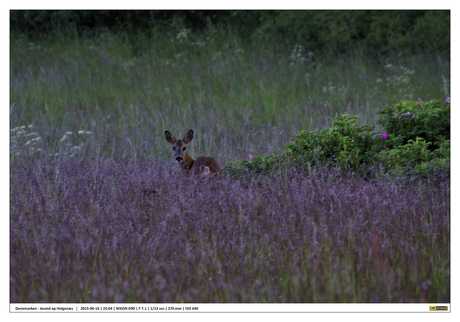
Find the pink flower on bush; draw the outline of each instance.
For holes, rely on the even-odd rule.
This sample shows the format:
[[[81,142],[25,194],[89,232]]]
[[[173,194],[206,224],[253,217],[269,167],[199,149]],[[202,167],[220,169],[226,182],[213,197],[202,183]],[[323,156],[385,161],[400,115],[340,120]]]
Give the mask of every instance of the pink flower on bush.
[[[402,116],[406,115],[410,115],[410,112],[406,112],[408,113],[402,113],[398,118],[398,120],[401,119]]]
[[[246,168],[245,171],[248,172],[248,168]]]
[[[253,158],[254,157],[250,154],[249,153],[248,157],[251,161]]]
[[[445,100],[445,101],[449,102],[450,101],[450,97],[446,97]]]
[[[287,158],[287,162],[289,163],[291,161],[290,158]]]
[[[388,137],[388,135],[386,132],[382,133],[381,138],[381,139],[386,140]]]
[[[295,138],[295,142],[298,142],[298,138]]]

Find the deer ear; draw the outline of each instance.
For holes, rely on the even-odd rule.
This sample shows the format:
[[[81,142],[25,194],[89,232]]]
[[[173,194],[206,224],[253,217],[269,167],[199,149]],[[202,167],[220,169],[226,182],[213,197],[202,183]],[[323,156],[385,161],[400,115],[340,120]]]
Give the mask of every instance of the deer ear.
[[[193,135],[194,133],[192,129],[188,131],[184,137],[182,141],[186,144],[187,144],[193,139]]]
[[[172,144],[177,140],[175,138],[169,131],[165,131],[165,137],[166,141]]]

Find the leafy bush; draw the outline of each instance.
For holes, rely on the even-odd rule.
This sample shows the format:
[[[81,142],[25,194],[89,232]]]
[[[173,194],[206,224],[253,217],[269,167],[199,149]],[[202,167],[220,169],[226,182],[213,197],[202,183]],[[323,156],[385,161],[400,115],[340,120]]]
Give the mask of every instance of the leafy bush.
[[[361,167],[361,165],[368,163],[369,159],[367,152],[372,146],[374,141],[372,133],[374,126],[360,125],[357,124],[358,116],[352,116],[347,114],[340,117],[334,118],[334,123],[332,129],[324,129],[320,132],[310,132],[302,131],[298,134],[293,136],[292,143],[286,145],[285,154],[295,161],[305,162],[314,165],[325,164],[330,162],[339,164],[342,169],[356,169]]]
[[[433,151],[440,147],[441,143],[446,140],[450,140],[450,97],[443,102],[437,100],[433,100],[429,102],[417,102],[407,101],[401,102],[393,106],[389,106],[378,112],[380,116],[377,123],[382,126],[389,135],[389,139],[385,145],[390,148],[396,148],[407,143],[411,140],[417,140],[417,138],[421,138],[432,144],[430,150]]]
[[[241,176],[265,173],[282,168],[283,165],[306,170],[312,166],[324,166],[335,167],[346,172],[350,171],[363,173],[372,169],[380,169],[385,173],[404,175],[415,175],[429,176],[433,169],[446,174],[450,174],[450,100],[448,96],[444,102],[433,100],[429,102],[420,102],[404,101],[392,106],[386,107],[378,113],[380,116],[375,125],[357,125],[358,116],[345,115],[335,118],[332,128],[314,132],[302,131],[292,137],[291,143],[286,145],[283,153],[278,156],[272,155],[265,157],[260,156],[250,157],[250,161],[233,162],[226,166],[223,172],[232,175]],[[380,125],[384,132],[373,131]]]
[[[223,170],[222,170],[224,175],[229,175],[238,177],[242,177],[256,175],[273,172],[277,170],[281,166],[282,156],[277,156],[273,154],[264,157],[262,156],[257,156],[253,157],[249,154],[249,161],[243,161],[231,162],[225,166]]]
[[[393,169],[395,174],[404,174],[409,173],[412,165],[416,174],[425,175],[429,174],[434,169],[439,170],[442,172],[448,172],[450,165],[450,140],[446,141],[442,143],[443,147],[431,152],[430,149],[433,144],[418,136],[415,141],[411,140],[406,144],[390,150],[384,150],[379,152],[376,157],[380,160],[386,171]],[[407,164],[407,168],[403,166]]]
[[[450,174],[450,99],[448,96],[444,102],[437,100],[433,100],[429,102],[415,102],[407,101],[385,108],[379,112],[380,117],[377,123],[384,127],[386,133],[389,133],[388,138],[385,142],[386,150],[380,151],[375,157],[380,160],[385,172],[391,170],[396,174],[406,174],[413,173],[426,176],[430,174],[434,169],[446,174]]]

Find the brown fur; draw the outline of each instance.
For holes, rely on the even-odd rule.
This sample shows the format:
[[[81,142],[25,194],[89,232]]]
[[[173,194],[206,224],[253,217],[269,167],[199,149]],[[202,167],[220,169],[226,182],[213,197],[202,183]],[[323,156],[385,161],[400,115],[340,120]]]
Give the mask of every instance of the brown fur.
[[[220,173],[221,171],[220,167],[213,157],[198,157],[195,161],[187,152],[187,146],[193,138],[194,130],[189,130],[186,134],[182,140],[177,140],[169,131],[165,131],[165,137],[166,141],[172,145],[174,155],[176,160],[179,164],[184,172],[188,173],[189,175],[205,177],[220,177]]]

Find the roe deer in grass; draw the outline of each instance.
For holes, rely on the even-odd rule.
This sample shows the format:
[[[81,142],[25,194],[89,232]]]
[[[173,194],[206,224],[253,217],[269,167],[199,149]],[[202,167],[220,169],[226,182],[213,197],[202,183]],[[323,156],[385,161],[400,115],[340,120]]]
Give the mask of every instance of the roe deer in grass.
[[[195,160],[191,158],[186,149],[187,146],[193,138],[194,130],[189,130],[186,134],[182,140],[177,140],[169,131],[165,131],[165,137],[166,141],[172,145],[173,152],[176,161],[187,174],[195,176],[208,177],[220,177],[221,170],[218,164],[213,157],[199,157]]]

